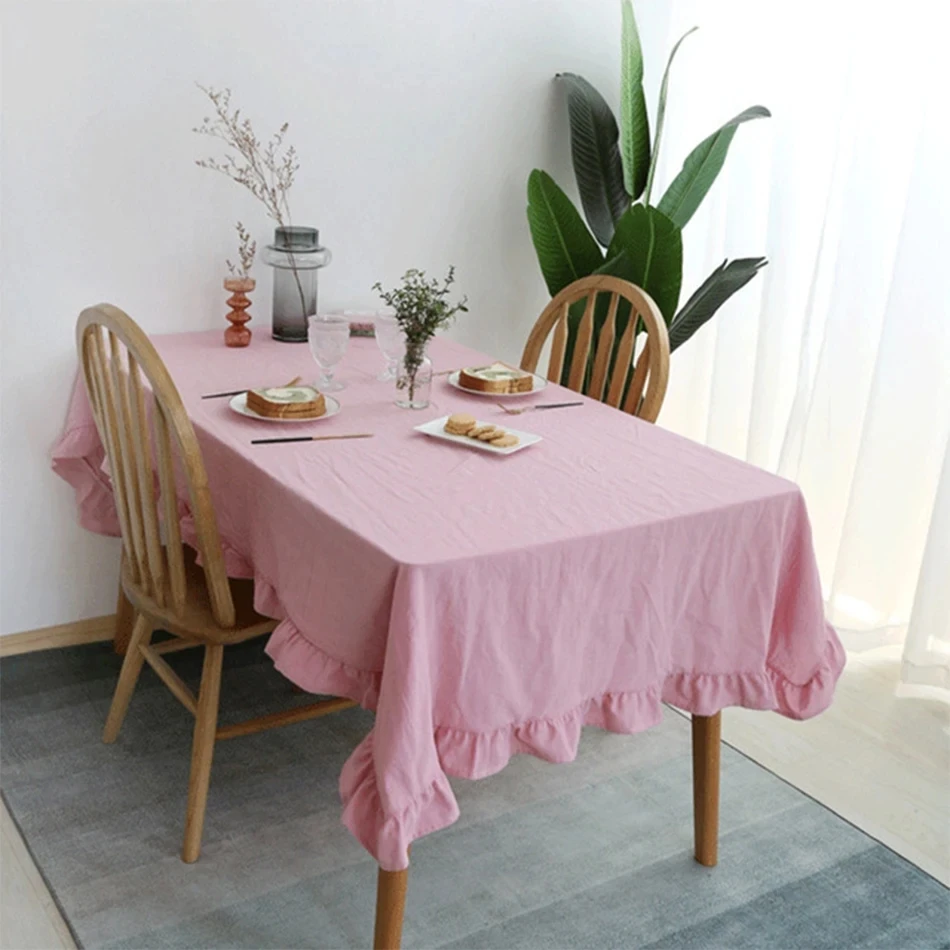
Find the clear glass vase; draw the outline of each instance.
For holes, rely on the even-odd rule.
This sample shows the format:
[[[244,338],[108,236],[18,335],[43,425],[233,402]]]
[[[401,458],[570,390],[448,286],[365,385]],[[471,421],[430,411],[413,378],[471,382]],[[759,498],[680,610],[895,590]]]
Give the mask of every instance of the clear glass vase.
[[[272,334],[275,339],[286,342],[306,342],[308,338],[308,318],[317,312],[318,271],[331,261],[330,249],[320,246],[318,229],[294,226],[275,228],[274,244],[266,246],[262,256],[265,262],[274,268],[272,324]]]
[[[432,363],[426,354],[424,347],[408,347],[399,362],[396,377],[397,396],[395,402],[398,407],[410,409],[423,409],[429,407],[432,376]]]

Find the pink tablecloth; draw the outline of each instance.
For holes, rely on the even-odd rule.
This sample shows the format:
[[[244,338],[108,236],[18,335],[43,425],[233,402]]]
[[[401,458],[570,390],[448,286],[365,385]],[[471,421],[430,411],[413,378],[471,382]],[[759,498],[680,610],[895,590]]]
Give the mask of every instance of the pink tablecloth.
[[[278,669],[306,690],[352,697],[377,713],[376,725],[346,764],[341,779],[345,824],[387,870],[404,868],[412,840],[453,823],[459,812],[446,774],[477,778],[500,771],[514,753],[527,752],[557,763],[574,759],[583,724],[631,734],[659,722],[663,700],[706,716],[732,704],[807,718],[828,706],[845,657],[825,618],[805,506],[796,485],[590,400],[581,407],[507,418],[490,401],[460,394],[442,378],[434,383],[432,408],[413,413],[393,406],[393,386],[374,380],[381,362],[374,340],[353,339],[339,376],[346,384],[339,416],[293,428],[239,418],[224,400],[201,401],[199,394],[249,385],[276,385],[298,374],[312,379],[314,369],[307,347],[275,343],[260,333],[246,350],[228,350],[219,331],[154,338],[194,422],[203,449],[231,574],[255,577],[257,609],[281,620],[267,647]],[[76,491],[83,525],[96,532],[117,533],[98,437],[80,384],[52,464]],[[542,435],[544,441],[510,457],[494,457],[417,434],[412,426],[457,409]],[[376,432],[370,440],[252,446],[250,438],[295,432]],[[432,354],[437,370],[479,362],[477,354],[448,341],[435,341]],[[535,402],[578,398],[552,385]]]

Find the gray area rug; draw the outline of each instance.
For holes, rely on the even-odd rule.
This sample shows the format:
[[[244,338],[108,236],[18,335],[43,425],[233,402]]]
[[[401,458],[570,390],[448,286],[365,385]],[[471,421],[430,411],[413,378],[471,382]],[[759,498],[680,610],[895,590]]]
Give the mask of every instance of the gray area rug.
[[[669,710],[662,726],[630,738],[587,729],[577,762],[555,766],[521,755],[500,775],[479,782],[453,781],[463,815],[456,825],[415,844],[404,936],[404,947],[563,948],[937,948],[950,948],[950,905],[945,887],[728,746],[724,748],[720,865],[711,871],[692,861],[689,722]],[[360,709],[221,744],[216,749],[202,857],[194,866],[179,862],[192,720],[146,666],[117,744],[105,747],[99,739],[120,662],[107,644],[5,658],[0,665],[0,781],[6,801],[75,935],[85,948],[326,948],[370,946],[377,866],[341,826],[337,781],[342,763],[369,729],[372,717]],[[269,664],[260,641],[227,650],[221,714],[225,723],[304,700]],[[167,656],[183,676],[197,684],[199,656],[193,651]]]

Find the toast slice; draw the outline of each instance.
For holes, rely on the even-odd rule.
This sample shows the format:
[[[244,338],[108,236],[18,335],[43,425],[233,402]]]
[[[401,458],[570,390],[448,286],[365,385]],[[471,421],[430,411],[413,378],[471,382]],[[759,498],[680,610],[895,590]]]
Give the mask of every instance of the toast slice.
[[[499,394],[530,392],[533,388],[533,378],[531,374],[502,362],[497,361],[487,366],[462,368],[459,373],[459,382],[461,386],[475,391]]]
[[[247,407],[259,415],[270,418],[292,418],[297,419],[318,418],[326,414],[326,403],[324,395],[311,386],[292,386],[253,390],[247,391]]]

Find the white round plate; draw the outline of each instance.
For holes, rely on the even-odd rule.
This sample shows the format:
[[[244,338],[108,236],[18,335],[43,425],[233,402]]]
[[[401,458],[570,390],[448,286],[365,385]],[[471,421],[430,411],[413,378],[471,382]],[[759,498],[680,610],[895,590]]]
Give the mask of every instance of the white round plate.
[[[233,397],[229,403],[230,408],[235,412],[246,417],[261,421],[276,423],[312,423],[321,421],[337,414],[340,410],[340,403],[330,395],[324,394],[326,405],[326,411],[322,416],[302,419],[292,418],[279,418],[262,416],[251,409],[246,405],[247,393],[242,393]]]
[[[523,392],[502,393],[486,392],[470,389],[461,385],[459,381],[460,372],[456,371],[448,376],[448,382],[455,388],[465,393],[492,398],[496,400],[514,398],[528,396],[540,392],[547,386],[548,382],[545,378],[536,374],[532,374],[533,386],[531,390]]]

